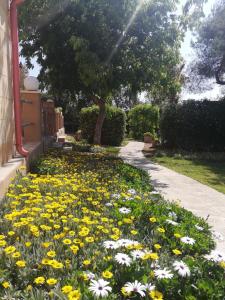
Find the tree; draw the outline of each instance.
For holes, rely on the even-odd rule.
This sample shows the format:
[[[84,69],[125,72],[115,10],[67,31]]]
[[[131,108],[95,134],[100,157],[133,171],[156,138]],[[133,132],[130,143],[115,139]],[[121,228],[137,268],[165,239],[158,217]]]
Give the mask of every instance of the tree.
[[[153,91],[163,84],[163,92],[168,89],[179,91],[179,83],[172,70],[180,63],[179,47],[182,36],[181,26],[186,27],[187,19],[176,16],[176,0],[160,0],[156,1],[140,0],[60,0],[27,0],[22,7],[20,14],[22,55],[26,57],[26,63],[30,66],[30,58],[35,56],[42,67],[40,77],[43,87],[59,98],[63,95],[70,94],[73,99],[78,93],[90,99],[100,107],[99,117],[97,121],[94,142],[99,145],[101,138],[101,130],[105,115],[105,104],[122,90],[127,89],[134,95],[142,91]],[[187,2],[199,3],[205,0],[196,0]],[[186,10],[186,17],[189,11],[189,6]]]
[[[225,71],[225,0],[220,0],[216,5],[209,16],[205,19],[199,28],[197,36],[197,40],[193,45],[196,50],[197,56],[197,60],[194,67],[198,72],[199,75],[208,78],[215,78],[218,85],[225,85],[225,77],[224,79]]]

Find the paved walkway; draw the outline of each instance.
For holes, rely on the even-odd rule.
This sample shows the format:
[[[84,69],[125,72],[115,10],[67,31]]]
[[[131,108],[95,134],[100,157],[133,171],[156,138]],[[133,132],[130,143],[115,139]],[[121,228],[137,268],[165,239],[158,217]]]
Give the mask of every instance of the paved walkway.
[[[129,142],[127,146],[121,148],[119,156],[124,159],[127,163],[145,170],[150,174],[152,183],[156,190],[160,191],[164,198],[170,201],[179,200],[182,206],[208,221],[214,231],[221,234],[223,238],[223,240],[217,238],[217,250],[225,254],[225,195],[186,176],[177,173],[167,168],[154,163],[144,157],[142,151],[144,144],[140,142]]]

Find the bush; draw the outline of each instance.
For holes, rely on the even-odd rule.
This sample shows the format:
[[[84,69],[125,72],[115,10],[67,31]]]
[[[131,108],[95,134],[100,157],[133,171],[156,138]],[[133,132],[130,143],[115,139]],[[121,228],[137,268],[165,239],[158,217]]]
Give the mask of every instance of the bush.
[[[126,118],[125,114],[121,109],[114,107],[110,106],[106,106],[106,116],[103,125],[102,132],[102,136],[101,143],[104,145],[119,146],[123,140],[125,132],[126,122]],[[99,109],[96,105],[91,107],[81,109],[80,118],[80,127],[82,131],[82,135],[89,143],[93,143],[94,132],[99,111]]]
[[[202,151],[223,151],[225,148],[225,102],[221,101],[196,101],[190,100],[178,105],[168,106],[164,109],[161,115],[160,128],[162,142],[164,146],[171,148],[179,148],[187,150]]]
[[[150,105],[151,104],[140,104],[131,109],[129,113],[129,119],[130,133],[131,135],[134,139],[143,140],[144,134],[144,133],[149,132],[155,138],[156,138],[156,134],[159,126],[159,111],[158,107]]]

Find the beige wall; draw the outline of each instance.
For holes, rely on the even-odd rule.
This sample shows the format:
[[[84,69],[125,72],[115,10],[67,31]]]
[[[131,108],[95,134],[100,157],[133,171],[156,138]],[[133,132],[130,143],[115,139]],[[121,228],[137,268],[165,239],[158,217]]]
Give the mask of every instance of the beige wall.
[[[12,156],[13,148],[14,123],[13,116],[13,109],[12,86],[12,74],[11,51],[10,35],[9,16],[9,0],[0,0],[0,166],[8,160]]]

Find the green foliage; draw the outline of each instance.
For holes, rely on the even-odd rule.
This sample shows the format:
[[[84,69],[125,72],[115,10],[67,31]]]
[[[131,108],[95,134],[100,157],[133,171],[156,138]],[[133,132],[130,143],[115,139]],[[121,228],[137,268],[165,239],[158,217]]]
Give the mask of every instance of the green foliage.
[[[40,159],[38,167],[40,171],[36,174],[29,174],[25,177],[18,176],[15,182],[11,184],[10,189],[5,200],[1,205],[0,216],[2,241],[7,240],[7,247],[1,248],[2,254],[0,261],[2,271],[0,283],[0,294],[1,300],[7,294],[8,298],[57,300],[69,298],[67,294],[63,294],[61,287],[71,285],[74,289],[78,289],[81,295],[76,299],[97,299],[89,292],[90,280],[83,279],[87,271],[92,272],[96,279],[102,278],[103,271],[108,270],[112,273],[112,278],[106,279],[112,289],[106,299],[120,300],[125,299],[120,290],[126,282],[132,282],[136,280],[142,284],[151,284],[163,295],[158,299],[195,300],[223,300],[225,287],[224,276],[225,264],[218,255],[206,255],[214,246],[209,226],[205,220],[197,217],[177,204],[167,202],[158,194],[152,190],[147,173],[124,163],[121,159],[114,158],[100,154],[78,154],[73,152],[53,151]],[[21,252],[21,256],[27,263],[23,269],[15,267],[16,259],[9,254],[5,254],[8,245],[13,245]],[[117,263],[115,258],[118,253],[124,253],[131,258],[138,248],[139,258],[133,258],[127,266]],[[54,261],[60,262],[64,266],[59,269],[44,264],[43,260],[49,255],[49,251],[55,251]],[[54,278],[58,280],[57,285],[49,287],[46,283],[37,285],[33,281],[38,276],[43,276],[45,280],[49,278]],[[184,262],[191,274],[184,276],[174,268],[174,262]],[[158,278],[155,273],[159,269],[163,273],[170,272],[171,278]],[[144,291],[146,295],[142,297],[134,291],[131,297],[135,299],[149,299],[148,291]],[[105,249],[104,244],[105,240],[118,245],[116,249]],[[8,281],[11,287],[5,291],[1,285],[3,281]],[[192,238],[194,242],[190,244],[182,242],[183,237]],[[130,240],[130,244],[123,247],[118,243]],[[120,212],[121,207],[128,209],[129,213],[125,214]],[[54,173],[45,172],[50,164]],[[71,252],[75,244],[78,246],[76,253]],[[32,245],[28,248],[24,245],[28,240]],[[88,267],[83,264],[86,259],[90,260]],[[91,237],[95,238],[92,244],[87,240]],[[50,243],[47,249],[42,245]],[[180,254],[175,254],[173,250],[180,251]],[[84,229],[88,231],[83,237]],[[71,244],[63,243],[69,240]],[[21,222],[21,215],[25,216]]]
[[[223,75],[225,74],[225,38],[224,40],[225,32],[225,0],[220,1],[216,2],[211,14],[203,21],[198,31],[197,40],[194,45],[198,57],[196,63],[195,61],[195,66],[199,74],[203,76],[208,78],[215,77],[218,84],[224,85]]]
[[[164,146],[172,148],[179,148],[187,150],[208,151],[223,151],[225,147],[225,101],[195,101],[191,100],[177,105],[165,107],[161,115],[160,128],[162,143]]]
[[[69,93],[74,100],[74,94],[79,94],[80,92],[90,98],[95,94],[104,99],[116,94],[125,88],[135,93],[145,90],[157,90],[163,83],[163,92],[170,90],[179,90],[175,68],[180,62],[179,48],[182,35],[179,24],[180,18],[175,13],[177,9],[175,1],[171,0],[146,1],[132,0],[84,0],[69,0],[65,1],[57,0],[28,0],[21,6],[20,15],[20,26],[22,54],[30,67],[30,58],[35,56],[42,69],[39,77],[44,87],[49,89],[60,98],[63,93]]]
[[[147,131],[148,132],[154,137],[156,137],[156,135],[159,125],[159,110],[157,106],[153,106],[149,104],[140,104],[131,109],[129,113],[129,127],[131,135],[134,139],[143,140],[144,135]]]
[[[124,137],[126,124],[126,116],[124,112],[120,109],[112,106],[106,106],[106,116],[103,124],[102,133],[102,138],[101,143],[104,145],[119,146],[122,142]],[[93,140],[96,123],[97,117],[98,117],[99,109],[96,105],[91,107],[82,109],[80,115],[80,129],[81,127],[83,137],[89,141],[87,142],[93,143]]]

